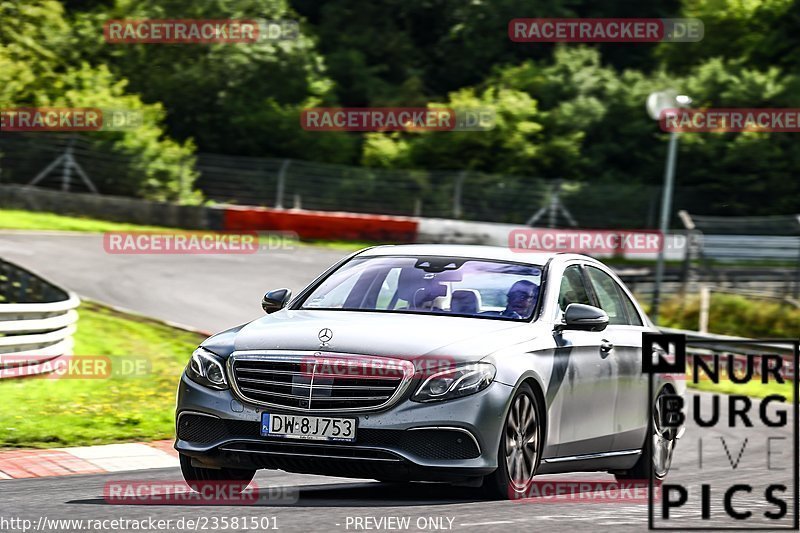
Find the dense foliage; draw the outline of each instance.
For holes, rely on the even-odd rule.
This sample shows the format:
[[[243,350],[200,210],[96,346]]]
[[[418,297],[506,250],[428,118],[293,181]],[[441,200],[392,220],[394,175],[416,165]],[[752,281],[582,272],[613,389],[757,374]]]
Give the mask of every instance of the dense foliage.
[[[667,136],[645,113],[644,100],[651,91],[672,88],[690,95],[697,106],[800,108],[800,38],[796,29],[800,16],[800,0],[657,0],[653,2],[566,0],[475,0],[466,3],[449,0],[213,0],[0,0],[0,106],[105,104],[147,110],[152,119],[137,132],[95,134],[95,142],[136,160],[138,179],[119,190],[155,199],[180,197],[177,175],[195,151],[247,156],[280,157],[397,169],[470,170],[615,185],[650,186],[661,184]],[[794,174],[800,167],[800,148],[793,133],[697,133],[681,135],[678,171],[678,205],[709,214],[755,215],[799,212],[800,182]],[[518,44],[507,39],[507,24],[511,18],[530,17],[697,17],[705,23],[705,38],[697,43],[576,45]],[[317,106],[420,106],[487,107],[496,111],[497,127],[487,132],[366,133],[308,132],[300,128],[299,115],[304,107]],[[301,20],[301,34],[296,40],[250,44],[180,45],[106,45],[101,30],[106,19],[249,18]]]
[[[41,0],[34,2],[0,2],[0,109],[24,106],[109,108],[141,111],[146,118],[144,124],[135,130],[113,132],[105,131],[92,134],[92,141],[98,147],[122,155],[130,168],[118,170],[126,179],[116,181],[114,192],[141,196],[161,200],[193,200],[197,196],[180,190],[180,174],[182,166],[192,167],[194,144],[189,138],[179,141],[167,136],[163,122],[166,112],[163,105],[157,101],[148,102],[127,88],[128,81],[112,72],[108,65],[94,61],[91,55],[83,55],[73,46],[74,34],[61,3],[55,0]],[[183,183],[191,183],[194,176],[187,170]]]

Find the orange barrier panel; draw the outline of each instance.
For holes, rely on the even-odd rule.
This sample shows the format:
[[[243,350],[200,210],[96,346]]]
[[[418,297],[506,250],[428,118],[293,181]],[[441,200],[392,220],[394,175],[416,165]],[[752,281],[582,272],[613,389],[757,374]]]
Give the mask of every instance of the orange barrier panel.
[[[284,231],[295,232],[300,238],[311,239],[331,239],[406,242],[415,242],[419,222],[415,218],[335,212],[272,209],[252,207],[225,207],[224,212],[224,231]]]

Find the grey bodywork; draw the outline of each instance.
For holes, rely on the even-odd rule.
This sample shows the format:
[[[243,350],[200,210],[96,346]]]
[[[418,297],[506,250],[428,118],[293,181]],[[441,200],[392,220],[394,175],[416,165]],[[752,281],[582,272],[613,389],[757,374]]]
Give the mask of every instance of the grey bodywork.
[[[285,309],[210,337],[201,345],[224,359],[243,351],[267,354],[313,354],[320,350],[319,331],[328,327],[335,335],[323,349],[330,354],[359,354],[409,359],[422,356],[447,358],[457,362],[489,361],[498,369],[494,382],[485,390],[463,398],[421,404],[410,400],[411,390],[383,410],[341,414],[357,418],[357,429],[381,429],[458,428],[469,433],[479,446],[480,456],[474,459],[446,460],[424,459],[392,446],[382,446],[413,464],[454,477],[470,477],[488,474],[498,466],[498,451],[503,426],[514,392],[524,381],[531,384],[546,406],[544,443],[539,473],[629,469],[638,459],[648,431],[648,379],[642,372],[641,333],[657,331],[614,272],[597,260],[577,254],[519,253],[495,247],[439,245],[378,246],[353,254],[363,256],[404,255],[468,257],[528,263],[544,267],[539,306],[532,322],[525,322],[433,315],[295,309],[307,291],[300,292]],[[635,304],[644,326],[609,325],[602,331],[555,330],[564,318],[557,301],[563,269],[576,264],[594,266],[612,277]],[[184,412],[201,413],[228,420],[259,421],[262,411],[283,411],[247,403],[232,390],[211,390],[182,375],[177,398],[177,418]],[[233,466],[213,453],[228,442],[198,444],[178,439],[174,447],[204,466]],[[682,395],[685,383],[668,376],[659,378],[653,390],[654,397],[665,386]],[[599,347],[603,341],[614,344],[610,352],[602,352]],[[314,287],[335,265],[308,287]]]

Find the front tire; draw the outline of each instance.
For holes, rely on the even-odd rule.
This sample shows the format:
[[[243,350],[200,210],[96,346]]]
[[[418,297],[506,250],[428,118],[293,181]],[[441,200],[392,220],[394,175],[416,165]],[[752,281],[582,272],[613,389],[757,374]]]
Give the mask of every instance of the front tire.
[[[180,453],[179,456],[181,471],[185,481],[195,491],[200,492],[203,487],[210,485],[216,487],[223,485],[229,486],[234,485],[237,492],[242,492],[253,479],[257,470],[235,469],[227,468],[215,469],[196,467],[191,464],[191,457]]]
[[[498,453],[498,469],[484,478],[483,487],[488,496],[497,499],[519,499],[527,497],[533,478],[540,463],[543,429],[541,418],[542,411],[536,396],[528,384],[523,383],[517,391],[513,399],[503,428]]]

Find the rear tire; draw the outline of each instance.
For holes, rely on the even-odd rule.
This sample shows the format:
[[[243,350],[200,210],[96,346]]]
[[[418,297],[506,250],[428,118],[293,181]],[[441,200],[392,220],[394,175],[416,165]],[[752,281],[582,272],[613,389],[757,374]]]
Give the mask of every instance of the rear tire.
[[[487,496],[494,499],[521,499],[527,497],[533,478],[540,463],[543,430],[541,405],[529,384],[523,383],[516,392],[504,424],[498,451],[498,467],[495,472],[484,477],[483,488]]]
[[[179,456],[181,471],[185,481],[192,489],[199,492],[204,487],[210,485],[214,487],[235,484],[237,491],[241,493],[253,479],[257,470],[224,468],[220,469],[215,469],[196,467],[191,464],[191,457],[181,453]],[[241,484],[241,489],[239,490],[239,484]]]
[[[647,436],[643,445],[641,454],[637,462],[632,468],[625,472],[615,474],[616,480],[638,480],[647,481],[652,476],[655,481],[659,482],[666,478],[670,468],[676,440],[677,428],[660,428],[659,403],[658,398],[670,392],[666,389],[662,389],[655,401],[652,411],[653,416],[648,425]]]

